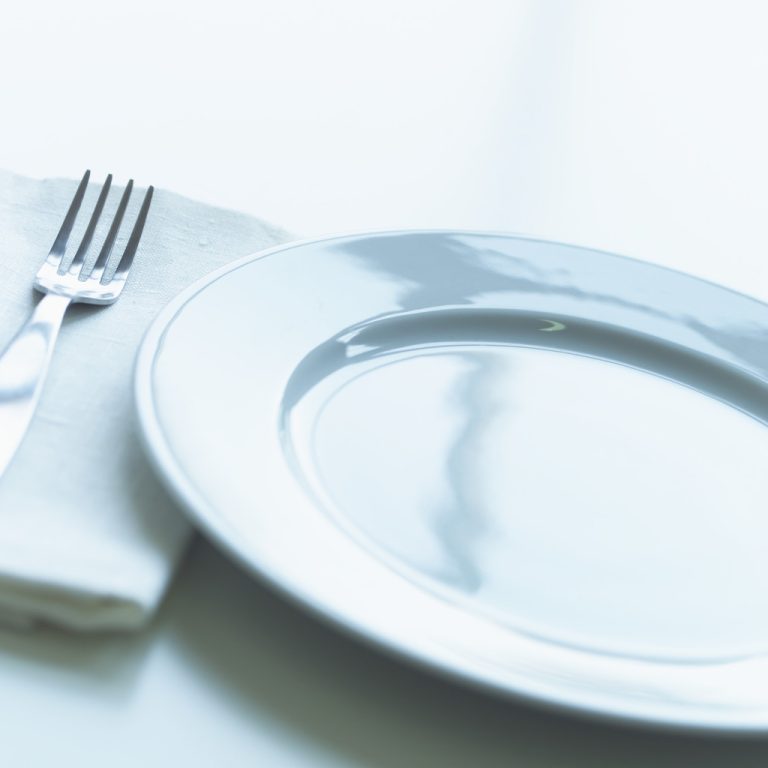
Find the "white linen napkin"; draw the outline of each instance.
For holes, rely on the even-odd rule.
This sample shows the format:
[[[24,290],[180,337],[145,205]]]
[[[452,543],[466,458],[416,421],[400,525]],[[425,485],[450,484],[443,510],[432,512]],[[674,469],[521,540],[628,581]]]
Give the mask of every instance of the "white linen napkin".
[[[128,283],[118,303],[105,308],[74,306],[67,313],[38,410],[23,445],[0,481],[0,621],[24,625],[42,621],[84,630],[140,627],[159,604],[191,529],[156,481],[139,447],[132,409],[132,365],[138,345],[153,316],[178,292],[203,275],[236,258],[290,238],[285,233],[246,215],[210,207],[161,190],[156,192],[144,234]],[[0,350],[4,347],[27,317],[38,297],[32,290],[33,277],[48,252],[78,183],[70,180],[31,180],[0,170]],[[80,215],[83,222],[69,241],[76,244],[98,191],[92,183]],[[135,194],[125,224],[132,224],[142,194]],[[108,221],[120,195],[115,188],[103,218]]]

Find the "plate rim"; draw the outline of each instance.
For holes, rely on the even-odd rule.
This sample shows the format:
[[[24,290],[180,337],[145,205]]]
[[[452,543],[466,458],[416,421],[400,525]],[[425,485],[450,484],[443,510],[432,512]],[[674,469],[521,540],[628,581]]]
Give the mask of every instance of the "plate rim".
[[[152,320],[141,340],[134,361],[132,376],[133,409],[140,442],[156,476],[195,527],[222,552],[253,578],[295,606],[335,629],[398,661],[474,689],[543,710],[613,725],[624,725],[643,730],[735,737],[768,735],[768,723],[725,721],[715,723],[694,717],[688,720],[665,716],[651,717],[634,712],[621,710],[611,712],[585,704],[579,705],[566,698],[545,697],[535,692],[479,678],[467,670],[418,654],[361,624],[351,622],[293,590],[243,554],[216,523],[217,512],[197,490],[173,452],[161,426],[153,395],[152,378],[155,361],[162,348],[165,333],[187,304],[216,281],[245,266],[285,251],[330,241],[394,235],[451,235],[507,238],[584,250],[694,280],[766,308],[768,303],[755,296],[681,270],[604,249],[510,231],[443,228],[407,228],[349,232],[291,240],[240,257],[199,278],[169,301]]]

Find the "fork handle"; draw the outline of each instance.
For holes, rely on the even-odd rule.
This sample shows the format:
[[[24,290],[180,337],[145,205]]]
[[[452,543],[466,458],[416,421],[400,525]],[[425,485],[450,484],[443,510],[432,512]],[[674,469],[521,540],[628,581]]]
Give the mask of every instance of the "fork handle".
[[[0,356],[0,475],[2,475],[15,454],[24,437],[40,397],[54,346],[65,312],[71,301],[68,297],[47,293],[39,302],[29,318]]]

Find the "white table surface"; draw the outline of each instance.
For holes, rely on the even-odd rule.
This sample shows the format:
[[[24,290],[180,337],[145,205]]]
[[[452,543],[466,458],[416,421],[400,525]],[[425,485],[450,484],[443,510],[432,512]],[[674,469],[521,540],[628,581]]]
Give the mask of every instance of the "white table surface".
[[[440,0],[200,2],[47,2],[3,5],[0,15],[0,166],[25,174],[79,176],[85,166],[159,186],[265,217],[305,236],[370,229],[438,226],[518,231],[617,251],[686,270],[768,299],[768,113],[766,97],[768,6],[760,2],[692,2]],[[768,765],[768,741],[714,740],[632,731],[551,715],[452,686],[360,646],[278,600],[201,541],[196,543],[154,625],[137,636],[80,637],[49,630],[31,634],[0,633],[0,763],[10,766],[478,766],[606,766],[674,768]]]

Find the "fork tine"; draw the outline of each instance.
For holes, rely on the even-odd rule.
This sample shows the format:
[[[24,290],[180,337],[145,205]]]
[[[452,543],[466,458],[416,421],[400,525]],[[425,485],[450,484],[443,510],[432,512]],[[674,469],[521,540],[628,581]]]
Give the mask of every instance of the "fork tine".
[[[83,280],[88,276],[82,272],[83,264],[107,198],[112,180],[112,174],[108,174],[102,188],[90,219],[74,258],[68,268],[73,273],[80,268],[80,279]],[[66,262],[63,258],[59,269],[59,273],[63,274],[66,266]]]
[[[56,261],[60,259],[64,253],[66,246],[69,237],[87,188],[90,175],[90,170],[86,170],[79,184],[60,229],[49,252],[49,257]]]
[[[109,230],[98,257],[92,269],[92,273],[104,269],[109,258],[117,236],[132,192],[133,184],[132,178],[126,186]]]
[[[141,238],[153,195],[154,190],[154,186],[149,186],[147,190],[138,215],[124,252],[114,274],[114,278],[121,279],[125,278],[131,266]]]

